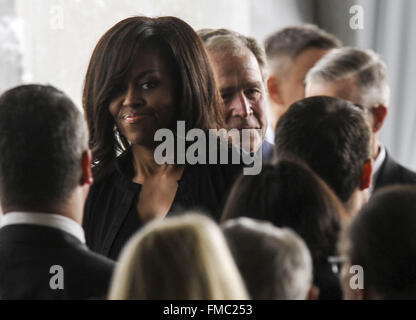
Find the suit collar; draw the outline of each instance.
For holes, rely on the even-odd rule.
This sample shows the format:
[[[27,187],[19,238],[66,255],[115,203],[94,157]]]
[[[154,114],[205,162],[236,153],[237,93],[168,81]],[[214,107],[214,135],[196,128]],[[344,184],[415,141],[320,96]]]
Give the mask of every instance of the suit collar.
[[[372,193],[375,187],[382,168],[384,163],[387,158],[387,153],[386,148],[382,145],[380,145],[380,150],[378,155],[376,159],[374,160],[373,165],[372,182],[371,186],[370,193]]]
[[[377,189],[379,187],[383,186],[390,181],[394,181],[395,180],[395,176],[397,173],[397,164],[390,156],[386,148],[385,157],[385,158],[378,171],[377,172],[376,178],[373,182],[374,187],[373,190]]]
[[[78,223],[71,219],[67,217],[60,215],[47,213],[29,212],[11,212],[4,215],[1,222],[1,227],[12,225],[26,224],[33,225],[38,225],[58,229],[65,232],[70,234],[76,238],[83,243],[85,243],[85,237],[84,232],[82,228]]]
[[[83,249],[87,250],[86,245],[81,242],[78,238],[69,233],[56,228],[41,225],[29,224],[9,224],[11,225],[6,225],[0,228],[0,244],[13,244],[37,247],[41,247],[46,249],[51,246],[56,247],[78,246]]]

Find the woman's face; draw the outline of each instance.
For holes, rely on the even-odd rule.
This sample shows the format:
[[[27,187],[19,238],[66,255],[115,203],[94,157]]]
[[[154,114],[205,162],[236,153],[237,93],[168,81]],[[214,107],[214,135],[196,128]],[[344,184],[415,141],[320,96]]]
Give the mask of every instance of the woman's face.
[[[172,69],[168,64],[168,60],[163,56],[162,51],[155,46],[144,46],[137,55],[133,66],[121,90],[114,96],[110,102],[109,110],[113,117],[120,132],[130,143],[150,147],[155,147],[154,136],[155,132],[161,128],[171,128],[175,119],[175,114],[177,103],[177,92],[174,75]]]

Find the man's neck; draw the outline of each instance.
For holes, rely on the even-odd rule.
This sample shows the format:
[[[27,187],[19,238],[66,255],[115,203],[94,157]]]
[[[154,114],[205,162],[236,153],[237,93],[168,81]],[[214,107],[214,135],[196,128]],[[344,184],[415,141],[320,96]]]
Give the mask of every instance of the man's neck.
[[[353,218],[359,211],[362,207],[362,206],[368,202],[369,196],[369,191],[368,189],[362,190],[360,190],[357,188],[352,195],[349,200],[345,203],[344,202],[344,206],[350,218]]]
[[[11,212],[32,212],[49,214],[53,214],[63,216],[73,220],[80,225],[82,225],[83,210],[85,198],[84,199],[81,190],[75,190],[69,199],[63,203],[58,205],[40,206],[29,206],[15,205],[3,206],[3,214],[6,215]]]
[[[270,99],[269,102],[269,123],[273,130],[274,133],[277,125],[277,123],[278,121],[282,115],[283,114],[284,106],[276,104]]]

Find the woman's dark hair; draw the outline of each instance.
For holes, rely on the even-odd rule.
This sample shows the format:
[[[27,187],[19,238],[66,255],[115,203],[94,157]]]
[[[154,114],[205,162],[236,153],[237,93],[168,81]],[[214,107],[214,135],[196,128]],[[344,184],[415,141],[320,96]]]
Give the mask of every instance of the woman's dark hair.
[[[107,175],[116,157],[118,151],[125,151],[129,145],[128,141],[122,136],[118,137],[115,132],[115,122],[109,111],[109,103],[124,83],[139,51],[146,45],[150,43],[157,44],[169,60],[178,79],[179,100],[176,120],[185,120],[186,129],[194,128],[207,129],[224,127],[221,100],[203,42],[191,27],[183,21],[174,17],[151,18],[147,17],[132,17],[119,22],[104,34],[96,46],[91,58],[85,80],[83,95],[83,105],[90,133],[90,145],[93,155],[93,177],[98,179]]]
[[[275,165],[268,164],[263,166],[262,171],[259,175],[241,176],[235,183],[225,207],[221,220],[223,221],[243,216],[255,219],[268,221],[279,227],[288,227],[294,230],[304,239],[310,250],[315,265],[326,263],[329,256],[335,255],[342,214],[346,214],[341,203],[330,188],[311,170],[305,165],[284,160],[279,162]]]

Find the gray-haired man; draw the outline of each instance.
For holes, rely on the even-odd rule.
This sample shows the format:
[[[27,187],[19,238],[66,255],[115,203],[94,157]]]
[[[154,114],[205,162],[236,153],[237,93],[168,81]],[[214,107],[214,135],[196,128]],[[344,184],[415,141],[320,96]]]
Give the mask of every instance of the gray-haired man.
[[[378,135],[386,117],[388,108],[390,91],[387,76],[386,65],[373,51],[346,47],[333,50],[322,58],[308,73],[306,79],[306,96],[325,95],[341,98],[362,106],[366,111],[368,121],[372,129],[371,144],[372,157],[374,161],[371,191],[384,186],[395,184],[416,184],[416,174],[397,163],[390,157],[386,149],[379,140]]]
[[[267,79],[267,65],[265,53],[262,47],[255,39],[244,36],[236,32],[224,29],[202,29],[198,33],[204,42],[207,49],[217,83],[224,101],[225,109],[225,119],[228,129],[257,129],[251,131],[249,151],[255,152],[262,146],[262,151],[263,161],[271,160],[273,149],[272,143],[264,141],[267,125],[267,118],[266,114],[267,102],[266,87],[265,83]],[[248,149],[242,141],[242,147],[247,150]]]

